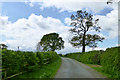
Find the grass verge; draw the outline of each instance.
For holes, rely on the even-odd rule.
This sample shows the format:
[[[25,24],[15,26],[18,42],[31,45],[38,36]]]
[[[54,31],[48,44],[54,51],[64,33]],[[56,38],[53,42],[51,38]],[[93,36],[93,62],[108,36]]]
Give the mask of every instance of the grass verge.
[[[99,72],[108,78],[112,78],[110,74],[106,74],[104,71],[103,73],[102,66],[95,64],[85,64]]]
[[[59,68],[61,64],[61,59],[59,56],[58,59],[55,59],[57,60],[49,64],[47,64],[39,68],[37,68],[39,69],[34,72],[27,72],[23,74],[19,75],[13,78],[54,78],[55,75]]]

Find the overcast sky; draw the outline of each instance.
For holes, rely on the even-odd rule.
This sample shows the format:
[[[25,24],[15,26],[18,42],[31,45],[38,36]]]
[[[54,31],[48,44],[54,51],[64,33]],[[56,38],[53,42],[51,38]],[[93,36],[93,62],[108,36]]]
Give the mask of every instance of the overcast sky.
[[[59,34],[63,39],[65,42],[65,49],[56,52],[60,53],[79,52],[81,52],[81,48],[77,49],[71,46],[71,44],[67,42],[70,40],[71,36],[70,32],[68,30],[72,27],[69,25],[71,21],[70,18],[71,15],[76,13],[77,10],[81,10],[86,11],[94,15],[94,19],[98,18],[100,19],[99,23],[101,27],[102,28],[100,33],[92,32],[90,33],[95,34],[99,34],[100,36],[104,36],[106,39],[102,42],[104,43],[98,43],[98,47],[95,50],[103,49],[104,50],[109,47],[114,47],[118,45],[118,7],[117,2],[115,2],[112,4],[107,5],[106,2],[106,0],[101,0],[101,2],[98,1],[100,0],[91,0],[91,2],[87,2],[90,0],[86,0],[86,2],[83,2],[83,0],[35,0],[38,2],[36,2],[32,0],[25,0],[27,1],[17,2],[1,2],[0,5],[1,10],[0,13],[0,43],[4,43],[4,44],[8,45],[8,49],[10,49],[17,50],[17,46],[21,47],[20,48],[20,50],[27,51],[35,51],[36,49],[36,45],[45,34],[54,32],[59,33]],[[88,51],[93,50],[87,46],[86,51]]]

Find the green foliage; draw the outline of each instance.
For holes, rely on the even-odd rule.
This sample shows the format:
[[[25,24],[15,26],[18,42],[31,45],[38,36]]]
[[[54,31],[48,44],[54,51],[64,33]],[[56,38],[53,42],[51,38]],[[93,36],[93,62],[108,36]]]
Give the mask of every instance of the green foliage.
[[[53,80],[49,78],[54,78],[55,75],[59,68],[61,64],[61,58],[60,57],[56,57],[58,58],[54,61],[48,64],[42,66],[35,71],[33,72],[27,72],[25,73],[12,78],[13,79],[17,80],[16,79],[16,78],[19,79],[20,78],[31,79],[36,78],[34,79],[38,78],[38,80],[39,80],[40,77],[40,80],[51,80]],[[47,79],[47,78],[48,78],[49,79]]]
[[[4,44],[0,44],[0,49],[7,49],[8,46]]]
[[[120,78],[120,53],[118,53],[118,50],[120,50],[120,47],[115,47],[117,48],[108,48],[101,56],[101,64],[103,67],[103,71],[108,74],[111,74],[111,77],[116,78]]]
[[[65,55],[65,57],[69,57],[77,60],[84,63],[91,64],[100,64],[100,55],[102,51],[88,51],[90,52],[80,53],[81,52],[74,53],[70,53]]]
[[[81,62],[89,64],[100,64],[100,56],[102,51],[90,51],[85,53],[84,53],[80,55],[79,60]]]
[[[39,60],[39,65],[41,65],[47,62],[49,63],[55,60],[57,56],[58,56],[56,52],[50,51],[46,52],[37,52],[37,56]]]
[[[72,23],[71,21],[71,26],[74,26],[74,28],[72,28],[71,27],[70,32],[72,32],[74,35],[70,41],[69,41],[73,47],[74,47],[78,48],[82,46],[83,48],[82,47],[82,52],[85,52],[85,46],[93,47],[97,47],[97,42],[102,42],[104,39],[104,37],[102,37],[96,34],[92,35],[94,34],[87,34],[88,31],[94,30],[98,32],[100,32],[100,28],[101,29],[99,25],[98,24],[99,19],[93,19],[93,15],[92,15],[89,13],[85,11],[79,10],[78,10],[74,16],[72,13],[71,17]]]
[[[45,63],[47,64],[53,61],[58,57],[57,53],[52,51],[48,52],[35,52],[37,53],[31,52],[26,52],[16,51],[4,49],[2,51],[2,71],[3,69],[2,74],[3,78],[7,77],[8,76],[9,76],[22,72],[26,71],[33,72],[38,68],[46,64],[43,63]]]
[[[97,42],[101,41],[99,42],[101,42],[105,39],[104,38],[99,36],[100,35],[93,34],[95,35],[87,34],[85,36],[85,41],[84,39],[85,43],[85,46],[93,47],[97,47]],[[83,47],[83,38],[84,34],[79,34],[81,35],[73,36],[72,39],[69,41],[73,47],[80,48],[82,45]]]
[[[78,60],[78,55],[79,57],[80,52],[76,52],[74,53],[70,53],[63,56],[66,57],[67,57]]]
[[[40,49],[41,46],[42,50],[43,51],[49,51],[62,50],[60,49],[64,48],[64,41],[63,41],[61,36],[60,38],[58,33],[52,33],[44,35],[39,43],[38,42],[37,49]]]
[[[63,57],[63,54],[57,54],[62,57]]]
[[[107,48],[106,51],[91,51],[80,54],[80,57],[79,55],[78,57],[79,54],[73,53],[67,54],[64,56],[72,58],[84,63],[89,64],[95,64],[102,65],[102,67],[101,71],[102,71],[106,74],[112,75],[111,76],[111,78],[120,78],[120,55],[119,50],[120,52],[120,47],[115,47],[111,48]]]

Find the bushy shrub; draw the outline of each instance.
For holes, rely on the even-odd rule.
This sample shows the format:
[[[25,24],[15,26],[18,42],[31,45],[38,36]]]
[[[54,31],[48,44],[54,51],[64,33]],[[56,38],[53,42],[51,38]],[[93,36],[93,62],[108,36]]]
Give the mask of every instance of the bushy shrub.
[[[100,57],[103,52],[102,50],[98,51],[91,51],[83,53],[78,52],[76,53],[70,53],[65,55],[65,57],[67,57],[72,58],[84,63],[89,64],[100,64]]]
[[[104,72],[112,75],[111,77],[115,78],[119,78],[118,77],[120,78],[120,54],[118,51],[120,48],[120,47],[116,47],[118,48],[110,48],[106,49],[106,50],[101,56],[101,65],[103,66],[103,70]]]
[[[73,53],[69,53],[63,56],[66,57],[67,57],[78,60],[78,58],[81,53],[80,52],[77,52]]]
[[[43,64],[47,62],[49,63],[53,61],[58,57],[57,53],[52,51],[46,52],[39,52],[33,53],[35,52],[28,52],[16,51],[4,49],[2,51],[2,74],[3,78],[11,75],[16,74],[20,72],[29,71],[35,71],[37,68],[43,66],[41,65],[45,65]]]
[[[44,63],[44,56],[43,52],[36,52],[36,56],[38,57],[38,65],[43,65]]]
[[[62,53],[61,55],[60,53],[59,56],[63,57]]]
[[[104,51],[91,51],[84,53],[80,55],[79,60],[81,62],[89,64],[100,64],[100,59],[101,53]]]

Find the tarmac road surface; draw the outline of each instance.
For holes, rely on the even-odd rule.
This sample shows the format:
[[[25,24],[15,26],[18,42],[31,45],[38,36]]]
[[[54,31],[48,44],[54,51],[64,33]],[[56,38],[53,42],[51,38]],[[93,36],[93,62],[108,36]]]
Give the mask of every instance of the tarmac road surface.
[[[72,59],[68,58],[63,58],[62,56],[62,63],[60,68],[55,76],[55,78],[105,78],[105,76],[104,76],[95,70],[91,68],[84,64]]]

